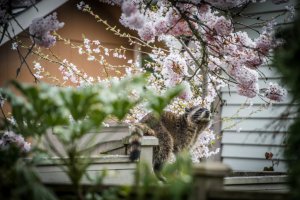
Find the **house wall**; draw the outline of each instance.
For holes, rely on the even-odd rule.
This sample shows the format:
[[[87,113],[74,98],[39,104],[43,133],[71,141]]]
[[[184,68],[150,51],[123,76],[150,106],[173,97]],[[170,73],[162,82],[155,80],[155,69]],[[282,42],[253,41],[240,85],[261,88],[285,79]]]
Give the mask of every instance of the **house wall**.
[[[69,40],[76,45],[83,45],[83,35],[91,40],[99,40],[102,45],[110,49],[122,46],[130,49],[134,49],[133,45],[129,44],[127,39],[117,36],[106,30],[106,27],[102,24],[97,22],[92,16],[77,9],[76,4],[80,1],[70,0],[50,13],[57,12],[58,20],[65,23],[63,28],[57,31],[61,36]],[[104,66],[96,61],[88,61],[86,55],[81,55],[78,53],[78,49],[75,49],[61,41],[58,41],[55,45],[49,49],[40,48],[41,52],[49,55],[49,58],[61,61],[65,59],[74,64],[81,70],[91,76],[96,77],[105,77]],[[34,79],[27,68],[27,67],[24,63],[21,69],[20,75],[16,78],[16,72],[20,65],[21,61],[17,51],[11,49],[12,41],[8,41],[4,45],[0,46],[0,87],[2,87],[10,80],[16,79],[21,82],[34,83]],[[91,6],[94,12],[107,21],[111,25],[115,25],[123,32],[128,32],[128,29],[124,28],[119,22],[119,18],[121,14],[120,7],[112,6],[96,1],[90,0],[85,2]],[[34,64],[33,62],[39,62],[46,70],[50,74],[60,80],[59,82],[62,83],[62,75],[58,69],[60,64],[48,62],[31,53],[27,58],[26,61],[30,69],[33,70]],[[127,60],[112,57],[111,55],[106,57],[107,62],[115,67],[108,69],[108,76],[114,76],[124,72],[124,68],[117,68],[121,65],[126,64],[128,59],[134,59],[134,55],[133,51],[128,51],[125,53]],[[29,47],[33,44],[32,43],[28,36],[28,28],[26,31],[19,34],[17,38]],[[53,79],[45,78],[40,81],[51,83],[55,85],[59,83]],[[21,55],[25,56],[29,50],[20,48]],[[52,52],[58,57],[59,58],[52,57]],[[7,112],[8,108],[5,106],[3,111]],[[68,82],[63,85],[72,85],[72,83]],[[102,50],[99,56],[104,54]]]
[[[238,95],[233,87],[229,89],[225,88],[222,92],[222,97],[226,104],[221,108],[222,124],[221,156],[224,163],[228,164],[235,170],[262,171],[264,167],[268,167],[272,166],[272,162],[265,159],[265,152],[271,152],[274,154],[273,158],[279,160],[279,164],[274,166],[274,171],[287,171],[283,154],[288,125],[292,123],[294,115],[284,119],[281,115],[290,105],[291,110],[295,109],[290,103],[291,97],[280,103],[275,103],[271,105],[267,106],[265,101],[258,97],[251,99],[244,97]],[[260,26],[256,24],[258,22],[257,17],[261,19],[270,19],[276,16],[283,10],[285,6],[296,2],[291,1],[287,4],[275,5],[268,1],[265,3],[259,3],[252,5],[247,8],[246,13],[250,15],[252,19],[245,19],[239,18],[238,21],[248,26],[239,26],[239,30],[247,31],[250,37],[254,38],[258,36],[251,28],[261,30]],[[266,64],[259,69],[261,75],[259,79],[260,88],[266,87],[268,82],[275,82],[280,83],[281,75],[277,73],[271,64]],[[280,27],[288,25],[284,20],[284,16],[278,18]]]

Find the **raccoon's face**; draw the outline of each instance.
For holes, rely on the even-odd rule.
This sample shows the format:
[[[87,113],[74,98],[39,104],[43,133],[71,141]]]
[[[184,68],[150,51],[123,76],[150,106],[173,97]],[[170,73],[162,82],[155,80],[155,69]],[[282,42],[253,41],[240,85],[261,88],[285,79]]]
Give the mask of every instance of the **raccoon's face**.
[[[201,124],[205,122],[209,122],[211,118],[211,114],[209,110],[205,108],[198,106],[194,106],[196,107],[187,108],[185,109],[186,117],[188,121],[189,122],[195,124]]]

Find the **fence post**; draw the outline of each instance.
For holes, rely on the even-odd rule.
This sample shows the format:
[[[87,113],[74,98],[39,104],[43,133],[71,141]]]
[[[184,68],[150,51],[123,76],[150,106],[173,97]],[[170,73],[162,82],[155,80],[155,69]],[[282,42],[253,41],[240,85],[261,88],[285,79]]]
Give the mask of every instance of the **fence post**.
[[[207,200],[207,193],[210,191],[219,190],[223,189],[223,181],[225,176],[231,171],[230,167],[222,163],[218,162],[205,162],[199,164],[195,166],[193,172],[194,176],[193,191],[193,200]]]

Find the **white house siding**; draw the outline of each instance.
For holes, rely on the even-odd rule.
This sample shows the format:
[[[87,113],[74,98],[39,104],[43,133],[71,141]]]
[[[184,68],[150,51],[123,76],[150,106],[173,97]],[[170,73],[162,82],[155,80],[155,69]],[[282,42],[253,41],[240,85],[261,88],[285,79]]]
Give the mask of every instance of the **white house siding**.
[[[290,97],[283,102],[269,106],[259,97],[251,99],[238,95],[233,87],[222,89],[222,99],[226,101],[225,105],[221,107],[222,125],[221,156],[224,163],[229,164],[235,170],[258,171],[262,171],[264,167],[268,167],[272,166],[272,162],[265,159],[265,152],[271,152],[274,154],[273,158],[279,160],[279,164],[274,166],[275,171],[287,171],[283,154],[287,128],[293,122],[293,116],[281,121],[282,122],[279,126],[280,116],[287,108],[291,99]],[[256,19],[259,15],[261,19],[270,19],[280,13],[286,5],[295,4],[296,0],[285,4],[277,5],[272,4],[270,0],[266,2],[254,4],[248,7],[246,12],[249,14],[257,14],[251,19],[237,19],[240,23],[250,26],[258,22]],[[259,69],[265,77],[260,76],[260,88],[266,87],[267,82],[275,82],[280,83],[281,75],[277,73],[272,66],[265,65]],[[239,26],[240,29],[248,32],[249,36],[253,38],[257,37],[257,33],[249,28],[245,27]],[[282,26],[288,25],[283,17],[279,17],[279,24]],[[255,26],[256,30],[262,27]],[[291,109],[296,108],[293,105]]]

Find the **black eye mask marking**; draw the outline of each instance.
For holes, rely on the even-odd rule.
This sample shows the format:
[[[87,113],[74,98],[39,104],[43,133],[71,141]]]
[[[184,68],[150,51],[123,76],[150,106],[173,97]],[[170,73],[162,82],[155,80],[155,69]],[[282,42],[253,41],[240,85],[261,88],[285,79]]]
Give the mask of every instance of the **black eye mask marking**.
[[[191,120],[197,123],[198,122],[202,121],[202,119],[206,119],[210,117],[210,113],[208,109],[204,108],[195,107],[188,109],[189,111],[190,112],[186,114],[188,115],[189,113],[193,113],[191,117]]]

